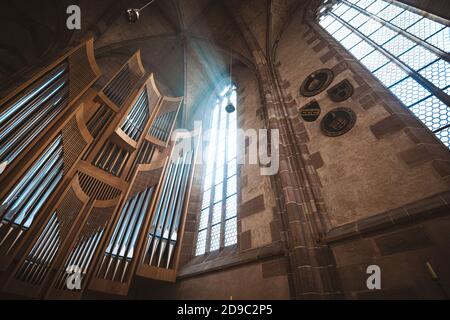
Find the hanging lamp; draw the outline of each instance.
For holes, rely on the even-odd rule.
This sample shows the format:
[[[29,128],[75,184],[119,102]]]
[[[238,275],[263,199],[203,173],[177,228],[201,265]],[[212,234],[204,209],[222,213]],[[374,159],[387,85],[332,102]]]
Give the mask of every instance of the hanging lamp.
[[[140,16],[140,11],[141,11],[151,4],[157,0],[153,0],[149,2],[142,7],[138,9],[136,8],[131,8],[127,9],[125,13],[127,19],[130,24],[135,23],[139,20]]]
[[[228,103],[227,104],[225,108],[226,112],[230,114],[234,112],[236,109],[234,105],[231,101],[231,96],[233,91],[232,78],[232,52],[230,48],[230,79],[229,90],[227,94]]]

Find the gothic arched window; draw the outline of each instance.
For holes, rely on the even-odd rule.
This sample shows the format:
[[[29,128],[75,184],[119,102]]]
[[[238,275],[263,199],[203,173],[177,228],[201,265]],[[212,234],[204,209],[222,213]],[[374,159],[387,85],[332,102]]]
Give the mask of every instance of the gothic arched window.
[[[368,69],[445,144],[450,147],[450,32],[448,22],[436,17],[422,15],[419,11],[404,5],[381,0],[342,0],[331,6],[321,9],[319,24]]]
[[[236,112],[227,113],[226,108],[230,101],[235,107],[237,104],[236,87],[228,85],[220,94],[219,98],[215,102],[213,110],[205,163],[206,171],[204,175],[202,202],[196,249],[195,255],[201,255],[207,252],[211,252],[229,246],[236,244],[237,239],[237,135]]]

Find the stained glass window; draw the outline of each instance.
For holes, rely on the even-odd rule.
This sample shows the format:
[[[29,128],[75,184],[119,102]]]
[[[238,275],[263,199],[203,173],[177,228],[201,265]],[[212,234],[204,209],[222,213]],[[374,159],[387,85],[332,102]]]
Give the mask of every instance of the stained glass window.
[[[449,137],[450,123],[447,119],[450,112],[450,54],[450,27],[442,23],[436,18],[425,16],[404,5],[398,5],[394,2],[382,0],[341,0],[322,12],[319,17],[319,24],[370,71],[407,107],[446,145],[450,147]]]
[[[224,109],[230,101],[235,106],[237,105],[236,92],[235,86],[227,86],[221,93],[219,99],[216,100],[212,113],[211,128],[209,134],[209,139],[207,149],[207,156],[206,171],[203,186],[202,209],[200,216],[196,250],[195,254],[200,255],[217,250],[221,248],[237,244],[237,154],[236,150],[237,136],[236,112],[229,113]]]

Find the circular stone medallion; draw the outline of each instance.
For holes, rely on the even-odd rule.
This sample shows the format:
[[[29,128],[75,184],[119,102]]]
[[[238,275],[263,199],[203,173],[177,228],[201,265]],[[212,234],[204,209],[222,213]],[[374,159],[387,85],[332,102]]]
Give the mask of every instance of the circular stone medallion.
[[[300,94],[304,96],[309,97],[316,95],[326,89],[330,85],[334,78],[333,70],[328,69],[319,69],[311,74],[305,79],[300,88]]]
[[[321,124],[321,130],[326,136],[335,137],[342,135],[346,133],[352,129],[356,122],[356,115],[353,110],[344,107],[340,107],[332,110],[323,117]]]
[[[312,122],[316,120],[317,120],[320,115],[321,111],[320,107],[317,101],[312,101],[300,109],[300,115],[303,119],[304,121],[308,122]]]

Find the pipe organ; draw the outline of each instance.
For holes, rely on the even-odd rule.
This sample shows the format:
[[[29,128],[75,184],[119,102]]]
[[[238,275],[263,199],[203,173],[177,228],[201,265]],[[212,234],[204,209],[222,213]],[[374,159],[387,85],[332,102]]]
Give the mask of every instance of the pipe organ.
[[[142,66],[139,50],[108,79],[103,75],[95,60],[92,38],[66,53],[52,64],[39,70],[31,79],[0,100],[0,225],[0,287],[2,291],[33,298],[80,299],[87,290],[125,296],[135,275],[165,281],[175,281],[178,265],[180,244],[193,175],[196,152],[200,140],[199,135],[195,137],[187,150],[177,151],[180,141],[171,139],[182,103],[182,97],[169,97],[162,95],[157,87],[153,74],[148,74]]]

